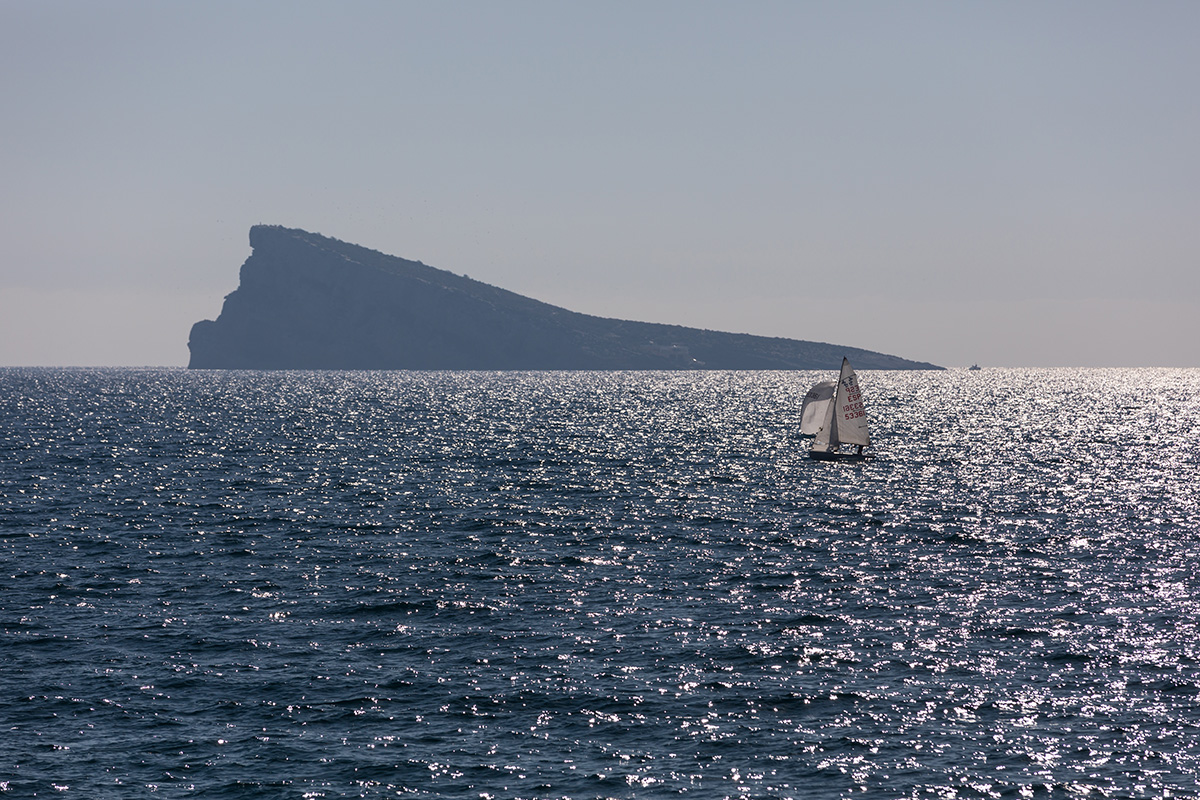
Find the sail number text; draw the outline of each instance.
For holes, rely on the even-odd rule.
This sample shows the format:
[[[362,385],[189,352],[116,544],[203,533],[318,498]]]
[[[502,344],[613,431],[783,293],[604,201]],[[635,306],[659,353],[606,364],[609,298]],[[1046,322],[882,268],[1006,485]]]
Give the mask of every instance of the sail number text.
[[[850,420],[865,416],[865,410],[861,398],[861,394],[857,386],[853,386],[847,396],[848,403],[842,405],[843,419]]]

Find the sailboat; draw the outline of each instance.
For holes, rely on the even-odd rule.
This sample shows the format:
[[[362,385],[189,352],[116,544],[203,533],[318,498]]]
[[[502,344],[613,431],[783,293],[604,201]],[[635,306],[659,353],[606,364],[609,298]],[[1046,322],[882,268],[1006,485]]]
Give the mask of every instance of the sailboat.
[[[810,450],[810,458],[821,460],[861,460],[866,458],[862,450],[870,444],[867,416],[857,377],[847,358],[843,358],[839,379],[833,387],[832,396],[824,400],[819,399],[824,393],[823,384],[817,384],[808,392],[815,395],[811,402],[806,398],[806,407],[802,411],[801,433],[804,433],[806,414],[811,411],[820,418],[820,423],[814,433],[814,440]],[[858,445],[858,452],[840,452],[841,444]]]

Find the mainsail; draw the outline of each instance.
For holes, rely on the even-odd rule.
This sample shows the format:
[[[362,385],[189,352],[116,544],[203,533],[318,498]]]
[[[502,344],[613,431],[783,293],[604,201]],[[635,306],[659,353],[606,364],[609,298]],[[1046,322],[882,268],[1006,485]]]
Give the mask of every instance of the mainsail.
[[[866,446],[870,444],[867,417],[857,377],[848,360],[844,358],[836,394],[836,410],[835,415],[838,440],[842,443]]]

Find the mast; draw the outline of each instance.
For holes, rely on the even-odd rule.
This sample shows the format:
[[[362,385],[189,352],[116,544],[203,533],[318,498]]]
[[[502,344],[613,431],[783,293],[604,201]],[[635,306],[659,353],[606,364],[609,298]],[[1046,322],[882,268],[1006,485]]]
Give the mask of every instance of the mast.
[[[829,434],[829,446],[831,450],[837,450],[840,444],[838,425],[838,406],[841,399],[842,389],[841,380],[835,388],[835,392],[831,406]]]

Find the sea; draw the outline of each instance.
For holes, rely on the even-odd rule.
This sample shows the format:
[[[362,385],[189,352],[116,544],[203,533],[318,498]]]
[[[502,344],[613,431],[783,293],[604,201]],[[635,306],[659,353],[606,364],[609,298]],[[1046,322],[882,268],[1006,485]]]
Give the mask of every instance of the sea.
[[[874,439],[865,463],[812,462],[798,428],[801,398],[812,383],[835,377],[828,372],[297,372],[15,368],[0,369],[0,797],[411,798],[1200,798],[1200,369],[1001,369],[858,373]]]

